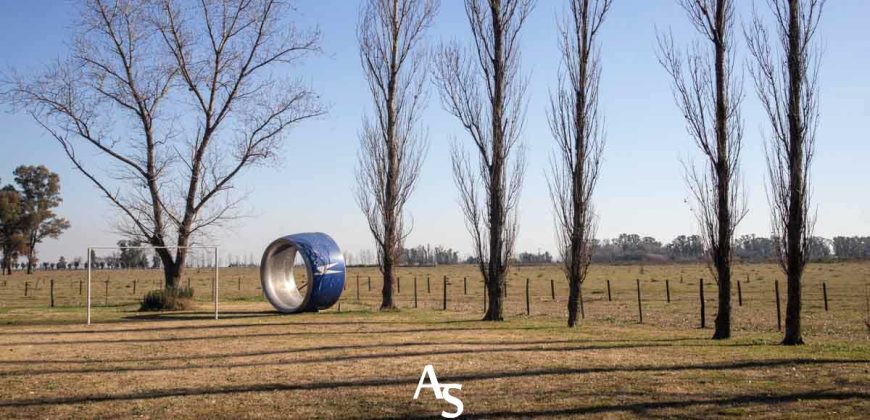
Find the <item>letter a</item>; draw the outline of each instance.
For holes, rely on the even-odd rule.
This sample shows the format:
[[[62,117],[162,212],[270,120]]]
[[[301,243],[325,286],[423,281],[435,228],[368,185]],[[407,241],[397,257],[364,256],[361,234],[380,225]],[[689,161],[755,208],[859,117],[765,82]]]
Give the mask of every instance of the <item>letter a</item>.
[[[441,388],[432,365],[426,365],[424,369],[415,392],[413,399],[418,399],[420,392],[422,388],[432,388],[435,395],[436,399],[442,399],[442,395]],[[424,380],[428,375],[430,382],[428,385],[424,384]]]

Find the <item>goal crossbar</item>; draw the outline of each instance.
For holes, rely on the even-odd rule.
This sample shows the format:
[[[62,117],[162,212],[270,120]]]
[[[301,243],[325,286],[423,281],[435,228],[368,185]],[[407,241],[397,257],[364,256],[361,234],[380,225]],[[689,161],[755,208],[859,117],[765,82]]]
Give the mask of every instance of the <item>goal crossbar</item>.
[[[218,299],[219,293],[219,264],[218,255],[219,247],[215,246],[92,246],[87,248],[87,316],[86,325],[91,325],[91,294],[92,268],[93,262],[91,256],[93,250],[113,250],[136,249],[171,249],[175,250],[180,249],[194,249],[213,250],[214,262],[213,294],[212,298],[213,302],[214,316],[215,320],[219,319],[219,303]]]

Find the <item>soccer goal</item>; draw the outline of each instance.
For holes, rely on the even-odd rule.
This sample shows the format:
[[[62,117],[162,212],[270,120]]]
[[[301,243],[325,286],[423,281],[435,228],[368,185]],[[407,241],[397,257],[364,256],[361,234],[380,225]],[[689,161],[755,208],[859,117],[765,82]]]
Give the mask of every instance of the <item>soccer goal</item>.
[[[100,250],[110,250],[114,251],[133,250],[146,250],[165,249],[176,250],[181,249],[211,251],[213,258],[212,266],[214,269],[212,283],[212,297],[214,313],[214,319],[219,319],[219,263],[218,254],[219,248],[216,246],[187,246],[183,247],[179,246],[92,246],[87,248],[87,277],[86,296],[87,306],[86,325],[91,325],[92,289],[92,278],[94,269],[95,261],[93,260],[95,251]]]

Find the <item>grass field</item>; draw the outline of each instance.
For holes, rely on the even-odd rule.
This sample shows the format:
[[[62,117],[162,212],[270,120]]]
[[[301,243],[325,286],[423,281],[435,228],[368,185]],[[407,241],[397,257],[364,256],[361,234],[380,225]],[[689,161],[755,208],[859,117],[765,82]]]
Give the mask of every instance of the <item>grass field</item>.
[[[779,278],[784,310],[785,283],[774,265],[738,266],[744,306],[734,303],[734,339],[722,342],[708,340],[716,308],[714,283],[705,282],[707,329],[700,329],[699,277],[710,278],[704,266],[596,266],[584,288],[586,318],[576,330],[563,328],[566,286],[557,266],[523,267],[511,272],[506,323],[480,323],[483,306],[482,285],[472,266],[401,269],[400,313],[374,313],[380,290],[375,269],[351,269],[341,306],[319,314],[280,316],[259,295],[256,270],[221,269],[222,320],[210,320],[211,271],[189,272],[201,306],[195,311],[167,314],[135,313],[137,296],[154,286],[157,271],[96,272],[93,292],[95,325],[86,328],[77,284],[85,272],[42,272],[28,277],[21,274],[0,278],[0,418],[34,417],[329,418],[396,418],[433,417],[453,407],[425,392],[420,400],[411,400],[424,365],[433,364],[442,383],[461,383],[465,415],[484,417],[670,416],[693,417],[751,415],[756,417],[863,418],[870,409],[870,338],[864,319],[870,264],[817,264],[809,267],[804,292],[805,347],[778,346],[774,281]],[[638,323],[636,280],[641,283],[644,324]],[[444,275],[448,277],[448,311],[442,311]],[[529,279],[531,316],[526,316],[525,279]],[[49,308],[51,278],[55,280],[55,308]],[[824,311],[821,283],[827,286],[829,309]],[[413,309],[413,277],[417,277],[417,310]],[[671,291],[671,303],[666,302],[665,280]],[[552,299],[549,279],[553,279],[556,299]],[[356,277],[360,277],[360,297],[357,301]],[[611,281],[611,302],[607,297],[607,279]]]

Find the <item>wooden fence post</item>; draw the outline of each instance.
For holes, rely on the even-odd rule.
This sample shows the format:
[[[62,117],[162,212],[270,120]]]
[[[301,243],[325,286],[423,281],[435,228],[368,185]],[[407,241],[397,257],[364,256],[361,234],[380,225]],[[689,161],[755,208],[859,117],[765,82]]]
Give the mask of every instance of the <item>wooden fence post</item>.
[[[54,278],[50,279],[50,307],[55,307],[55,283]]]
[[[81,297],[82,293],[82,285],[83,283],[81,279],[79,282],[79,294]]]
[[[414,286],[413,287],[414,307],[415,309],[418,308],[417,289],[417,278],[418,277],[414,276],[413,281]]]
[[[463,277],[463,285],[464,295],[467,295],[467,277]]]
[[[611,292],[611,287],[610,280],[608,279],[606,280],[607,286],[607,291],[608,301],[612,301]]]
[[[826,286],[826,282],[823,282],[822,285],[823,290],[824,308],[827,313],[828,310],[828,300]]]
[[[637,293],[637,297],[639,316],[639,323],[643,323],[642,307],[642,303],[641,292],[640,283],[639,279],[636,279]]]
[[[136,295],[137,281],[137,279],[134,279],[133,282],[132,294],[135,295]]]
[[[368,290],[370,293],[371,289],[371,278],[369,275],[368,280]]]
[[[447,276],[443,276],[443,307],[442,309],[446,311],[447,309]]]
[[[356,276],[356,297],[358,303],[360,300],[360,289],[359,276]]]
[[[431,294],[431,288],[430,279],[429,275],[427,275],[427,294]]]
[[[29,286],[29,282],[25,281],[25,285],[24,296],[26,297],[28,296]]]
[[[237,280],[237,290],[240,291],[241,289],[241,280],[240,275]]]
[[[401,278],[399,277],[397,277],[397,294],[400,294],[401,292]]]
[[[699,281],[699,286],[700,308],[700,324],[702,329],[705,328],[705,307],[704,290],[703,285],[704,287],[703,277]]]
[[[525,294],[526,300],[526,304],[527,316],[530,315],[530,295],[529,291],[530,287],[530,281],[528,277],[526,280]]]
[[[670,295],[669,285],[669,281],[670,280],[666,279],[666,299],[667,303],[669,303],[671,302]]]
[[[550,279],[551,293],[551,300],[555,301],[555,297],[554,280],[552,279]]]
[[[737,283],[738,297],[738,306],[742,306],[742,292],[741,283],[738,279]]]
[[[779,285],[778,278],[775,282],[776,307],[777,313],[777,330],[781,332],[781,323],[780,298]]]
[[[109,283],[110,281],[108,277],[107,277],[105,281],[105,295],[104,306],[108,306],[108,299]]]

